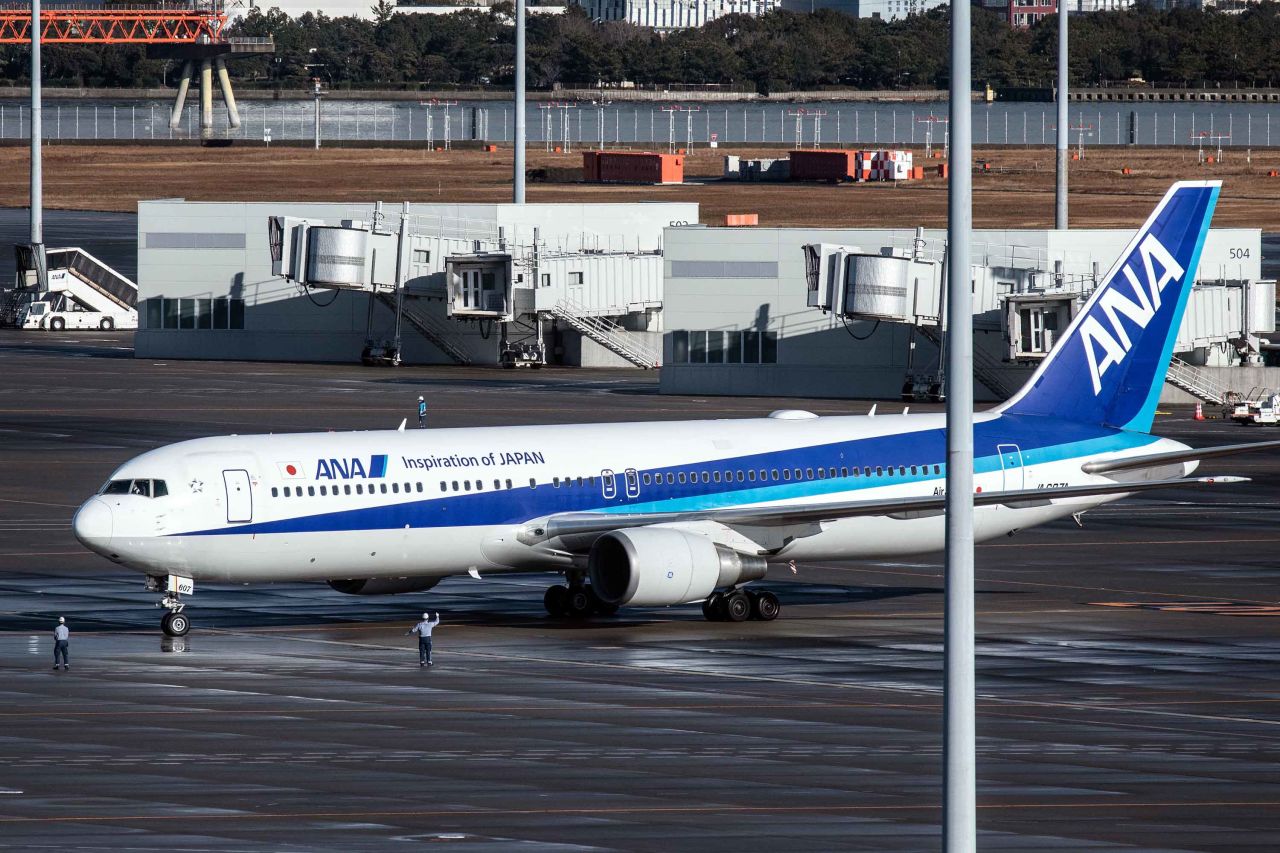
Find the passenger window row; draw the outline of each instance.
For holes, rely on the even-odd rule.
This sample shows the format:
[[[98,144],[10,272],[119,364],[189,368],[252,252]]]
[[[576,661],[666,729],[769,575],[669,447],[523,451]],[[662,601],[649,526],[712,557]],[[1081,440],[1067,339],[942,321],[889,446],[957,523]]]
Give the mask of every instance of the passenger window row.
[[[817,479],[860,477],[872,477],[873,471],[871,467],[842,467],[746,469],[682,472],[671,472],[642,475],[643,485],[714,483],[723,483],[809,481]],[[929,474],[931,468],[934,475],[941,474],[941,465],[888,466],[874,467],[874,476],[899,476]]]
[[[930,465],[860,467],[840,467],[749,469],[656,473],[644,473],[641,477],[643,485],[782,482],[873,476],[894,476],[927,474],[941,475],[941,465]],[[337,485],[271,487],[271,497],[323,496],[424,493],[423,483],[373,483],[361,483]],[[150,497],[167,496],[165,482],[158,480],[121,480],[109,482],[103,489],[102,494],[137,494]],[[485,490],[484,480],[440,481],[440,492],[480,492]],[[554,488],[593,488],[597,485],[595,476],[553,477],[550,485]],[[513,480],[493,479],[493,490],[513,489]],[[529,489],[537,488],[536,479],[529,478]]]

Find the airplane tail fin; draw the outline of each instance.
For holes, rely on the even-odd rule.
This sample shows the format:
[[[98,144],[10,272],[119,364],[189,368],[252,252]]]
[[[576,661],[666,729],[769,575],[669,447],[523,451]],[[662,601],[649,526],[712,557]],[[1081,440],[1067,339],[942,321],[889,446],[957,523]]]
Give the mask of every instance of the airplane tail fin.
[[[1221,181],[1174,183],[1136,234],[1028,383],[996,411],[1011,414],[1039,415],[1080,422],[1102,424],[1144,432],[1149,431],[1220,189]]]

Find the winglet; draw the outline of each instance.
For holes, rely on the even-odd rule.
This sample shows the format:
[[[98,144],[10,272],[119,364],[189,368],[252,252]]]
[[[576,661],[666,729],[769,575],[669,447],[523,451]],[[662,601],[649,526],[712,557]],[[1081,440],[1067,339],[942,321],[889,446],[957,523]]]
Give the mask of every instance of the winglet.
[[[404,432],[407,424],[407,418],[404,418],[401,423],[397,429],[400,432]]]

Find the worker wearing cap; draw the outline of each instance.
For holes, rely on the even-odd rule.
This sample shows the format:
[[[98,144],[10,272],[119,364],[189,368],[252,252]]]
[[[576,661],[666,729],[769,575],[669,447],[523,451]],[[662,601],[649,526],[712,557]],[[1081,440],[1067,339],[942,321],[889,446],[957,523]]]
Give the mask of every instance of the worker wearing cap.
[[[58,617],[58,623],[53,632],[54,640],[54,661],[53,670],[59,670],[59,659],[64,670],[69,670],[68,654],[69,646],[69,630],[66,626],[64,617]]]
[[[425,421],[427,409],[427,405],[423,396],[420,395],[418,399],[418,414],[419,428],[425,428]]]
[[[407,633],[412,634],[417,634],[419,638],[420,667],[432,666],[432,630],[440,623],[440,617],[438,613],[424,612],[422,616],[422,621],[417,624]]]

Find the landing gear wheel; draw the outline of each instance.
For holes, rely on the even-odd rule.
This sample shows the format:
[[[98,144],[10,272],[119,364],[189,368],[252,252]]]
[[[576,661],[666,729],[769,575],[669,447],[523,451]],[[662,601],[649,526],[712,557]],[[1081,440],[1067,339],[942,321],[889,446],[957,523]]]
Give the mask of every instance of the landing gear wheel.
[[[174,613],[172,612],[165,615],[162,619],[161,627],[163,632],[168,636],[173,637],[181,637],[186,635],[189,631],[191,626],[189,618],[184,614],[180,612]]]
[[[704,617],[707,621],[723,621],[723,595],[718,592],[714,592],[703,601],[702,610]]]
[[[112,319],[108,317],[101,320],[99,328],[104,331],[110,331],[114,329],[114,323]]]
[[[743,622],[750,618],[752,611],[752,601],[744,591],[734,591],[724,596],[723,611],[728,622]]]
[[[752,611],[752,618],[762,621],[772,621],[777,618],[780,612],[780,602],[775,594],[765,591],[751,593]]]
[[[594,597],[586,587],[576,586],[567,590],[566,608],[567,614],[570,618],[580,619],[589,617],[593,610]]]
[[[569,591],[567,587],[559,583],[548,588],[544,596],[544,605],[549,615],[559,618],[567,614],[568,595]]]

